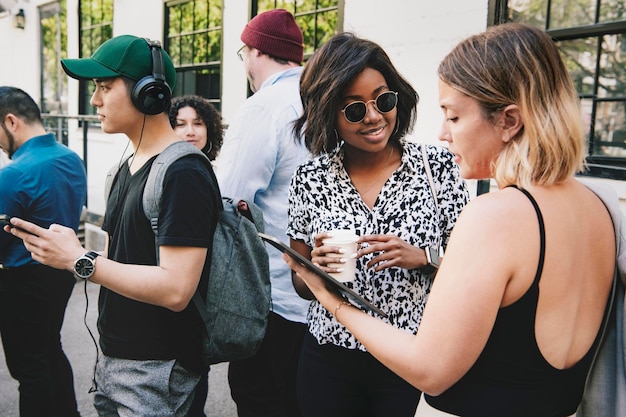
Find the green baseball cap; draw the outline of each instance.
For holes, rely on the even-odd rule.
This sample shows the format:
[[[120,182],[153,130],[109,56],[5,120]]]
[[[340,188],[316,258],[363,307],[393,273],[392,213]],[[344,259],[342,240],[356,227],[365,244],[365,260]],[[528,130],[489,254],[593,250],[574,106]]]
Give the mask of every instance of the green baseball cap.
[[[124,76],[136,81],[153,74],[152,55],[149,40],[131,35],[121,35],[105,41],[90,58],[68,59],[62,59],[61,63],[64,70],[70,77],[77,79],[103,79]],[[164,74],[166,80],[171,89],[175,87],[176,77],[175,69],[170,57],[166,51],[162,50]]]

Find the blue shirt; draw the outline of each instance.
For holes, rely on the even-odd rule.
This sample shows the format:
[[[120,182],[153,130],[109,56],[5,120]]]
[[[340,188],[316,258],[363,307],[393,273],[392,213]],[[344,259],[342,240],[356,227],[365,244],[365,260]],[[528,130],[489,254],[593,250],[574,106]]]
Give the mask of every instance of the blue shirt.
[[[302,67],[296,67],[274,74],[266,80],[255,94],[248,98],[227,129],[224,142],[216,162],[216,172],[222,196],[247,199],[255,202],[263,212],[266,233],[272,235],[285,242],[289,242],[286,232],[287,225],[288,193],[290,180],[298,165],[309,158],[309,154],[301,140],[295,138],[293,134],[293,123],[303,112],[299,91],[299,83]],[[300,298],[293,288],[290,269],[281,258],[281,252],[270,247],[268,251],[270,263],[272,306],[274,312],[291,321],[306,322],[306,312],[310,301]]]
[[[54,223],[77,229],[79,224],[81,211],[86,199],[86,175],[82,161],[76,153],[56,141],[52,133],[31,138],[19,147],[12,157],[12,162],[0,169],[0,213],[6,214],[12,217],[19,217],[46,228]],[[0,231],[0,266],[12,268],[36,263],[26,249],[21,240],[3,231]]]

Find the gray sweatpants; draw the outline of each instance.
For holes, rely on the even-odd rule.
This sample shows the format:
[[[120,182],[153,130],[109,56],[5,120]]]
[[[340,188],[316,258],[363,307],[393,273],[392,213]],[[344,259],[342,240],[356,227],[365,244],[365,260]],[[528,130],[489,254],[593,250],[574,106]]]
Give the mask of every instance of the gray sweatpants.
[[[99,360],[96,372],[96,380],[98,387],[94,397],[94,405],[100,417],[185,417],[192,402],[195,388],[201,376],[186,370],[175,360],[132,360],[113,358],[102,355]]]

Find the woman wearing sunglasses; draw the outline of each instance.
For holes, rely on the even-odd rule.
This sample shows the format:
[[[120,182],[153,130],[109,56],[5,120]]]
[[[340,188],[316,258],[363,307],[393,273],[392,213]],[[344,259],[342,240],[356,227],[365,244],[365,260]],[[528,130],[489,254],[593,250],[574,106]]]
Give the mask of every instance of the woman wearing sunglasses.
[[[343,32],[333,37],[313,55],[305,67],[300,83],[304,114],[295,124],[295,131],[304,135],[306,145],[315,157],[300,167],[292,178],[289,200],[289,234],[292,247],[331,274],[340,270],[328,267],[339,248],[321,243],[331,229],[353,229],[360,238],[355,280],[346,284],[387,313],[387,322],[410,333],[416,333],[436,269],[428,263],[427,252],[434,248],[435,257],[431,263],[437,264],[437,249],[445,247],[457,217],[468,200],[468,192],[449,152],[443,148],[428,145],[426,151],[434,182],[434,191],[431,190],[420,146],[404,139],[414,124],[418,94],[398,72],[380,45]],[[377,361],[322,305],[315,301],[310,306],[308,317],[308,333],[303,344],[298,375],[298,397],[304,417],[360,416],[413,416],[421,393]],[[294,285],[302,297],[312,299],[312,295],[298,276],[294,276]]]

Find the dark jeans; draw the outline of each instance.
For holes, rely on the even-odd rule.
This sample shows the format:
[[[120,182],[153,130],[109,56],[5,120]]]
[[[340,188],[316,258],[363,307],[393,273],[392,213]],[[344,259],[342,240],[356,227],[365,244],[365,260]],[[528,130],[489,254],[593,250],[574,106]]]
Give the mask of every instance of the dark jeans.
[[[19,382],[19,405],[21,417],[66,417],[79,416],[75,395],[72,369],[68,360],[62,349],[60,334],[66,307],[76,281],[71,273],[39,265],[29,265],[13,269],[0,270],[0,330],[7,366],[11,376]]]
[[[367,352],[339,347],[332,344],[319,345],[314,337],[308,331],[303,343],[298,375],[297,390],[303,417],[413,417],[420,398],[421,392],[396,375]]]
[[[302,323],[291,322],[274,313],[270,313],[266,335],[259,350],[255,356],[243,360],[230,362],[228,376],[232,397],[237,406],[238,417],[300,417],[300,412],[297,401],[295,387],[297,368],[303,336],[306,331],[306,325]]]

